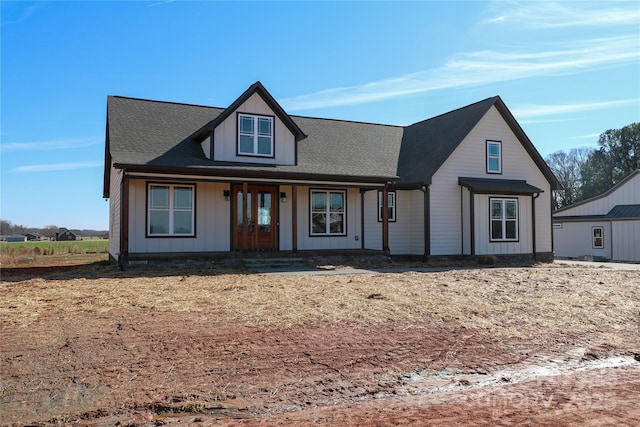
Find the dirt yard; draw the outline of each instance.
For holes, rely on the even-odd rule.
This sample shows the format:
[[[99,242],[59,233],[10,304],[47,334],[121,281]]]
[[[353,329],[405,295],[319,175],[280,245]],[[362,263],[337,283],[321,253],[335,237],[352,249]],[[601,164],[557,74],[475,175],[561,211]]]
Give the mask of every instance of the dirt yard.
[[[640,272],[544,265],[528,268],[452,269],[440,272],[422,272],[285,276],[201,268],[161,269],[140,268],[122,272],[110,266],[98,265],[63,269],[3,269],[0,284],[0,425],[87,425],[91,426],[216,425],[239,426],[268,425],[554,425],[640,425]]]

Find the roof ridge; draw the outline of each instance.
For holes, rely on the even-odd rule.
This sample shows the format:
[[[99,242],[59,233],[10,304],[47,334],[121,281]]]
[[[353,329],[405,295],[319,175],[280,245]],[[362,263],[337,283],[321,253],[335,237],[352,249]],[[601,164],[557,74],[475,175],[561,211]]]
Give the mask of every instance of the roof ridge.
[[[133,97],[118,95],[108,95],[108,98],[115,98],[131,100],[147,102],[156,103],[177,105],[206,108],[217,109],[225,110],[225,107],[208,106],[208,105],[189,103],[179,102],[173,101],[157,100],[145,98]]]
[[[401,128],[406,128],[406,126],[401,125],[397,125],[385,123],[379,123],[363,121],[355,120],[344,119],[340,119],[321,117],[306,116],[298,115],[289,115],[293,118],[298,118],[316,120],[340,122],[369,125],[382,126]]]
[[[467,108],[472,107],[490,100],[493,100],[492,105],[500,98],[498,94],[495,96],[486,98],[482,100],[475,102],[462,107],[457,108],[437,115],[432,117],[427,118],[411,124],[405,127],[408,127],[426,122],[430,120],[436,119],[449,114],[454,113]]]

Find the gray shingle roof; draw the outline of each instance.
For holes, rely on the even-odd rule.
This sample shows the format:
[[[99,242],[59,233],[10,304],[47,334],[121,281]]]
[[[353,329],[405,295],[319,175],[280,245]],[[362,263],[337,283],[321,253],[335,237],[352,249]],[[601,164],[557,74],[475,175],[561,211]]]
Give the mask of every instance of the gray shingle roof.
[[[427,120],[406,127],[358,122],[296,116],[287,116],[288,126],[296,136],[298,165],[291,166],[212,161],[206,158],[198,142],[236,103],[227,109],[113,96],[108,96],[104,195],[108,197],[109,165],[167,172],[192,171],[202,174],[232,176],[288,178],[304,177],[326,180],[353,180],[382,183],[391,182],[408,187],[430,183],[432,176],[492,106],[496,107],[555,189],[558,182],[499,97],[493,97]],[[251,90],[258,91],[263,87],[257,83],[242,95],[250,96]]]
[[[407,127],[404,132],[398,167],[403,184],[423,183],[429,184],[433,175],[446,160],[495,102],[499,98],[493,97],[447,113],[417,123]]]
[[[199,144],[192,139],[193,134],[222,113],[225,109],[110,96],[108,100],[108,147],[113,163],[120,165],[177,168],[197,168],[214,173],[227,172],[232,169],[239,172],[294,174],[307,174],[327,177],[336,176],[360,178],[367,177],[383,182],[396,179],[397,159],[403,131],[403,127],[344,121],[290,116],[293,122],[309,136],[297,142],[298,154],[298,165],[292,166],[213,161],[206,158]]]

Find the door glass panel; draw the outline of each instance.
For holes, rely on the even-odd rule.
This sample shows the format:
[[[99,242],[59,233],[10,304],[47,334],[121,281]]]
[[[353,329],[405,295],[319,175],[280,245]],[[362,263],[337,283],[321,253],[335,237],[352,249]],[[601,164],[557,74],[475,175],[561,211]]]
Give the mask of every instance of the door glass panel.
[[[237,231],[240,232],[243,230],[243,195],[242,190],[238,190],[236,194],[237,206],[236,213],[237,211]],[[250,224],[251,222],[252,215],[251,204],[251,193],[247,193],[247,219]]]
[[[258,232],[271,232],[271,199],[272,195],[271,192],[260,191],[258,194]]]

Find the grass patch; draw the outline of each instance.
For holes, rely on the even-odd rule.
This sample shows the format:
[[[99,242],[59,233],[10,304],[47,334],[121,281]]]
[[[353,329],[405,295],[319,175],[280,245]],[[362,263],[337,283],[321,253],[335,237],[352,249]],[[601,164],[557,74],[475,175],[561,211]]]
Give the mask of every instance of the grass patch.
[[[94,254],[107,254],[109,241],[102,239],[87,239],[89,240],[69,241],[39,241],[17,242],[0,242],[0,264],[4,267],[13,267],[35,265],[54,265],[59,263],[68,264],[68,260],[64,259],[71,255],[84,256]],[[45,261],[41,258],[47,258]]]

